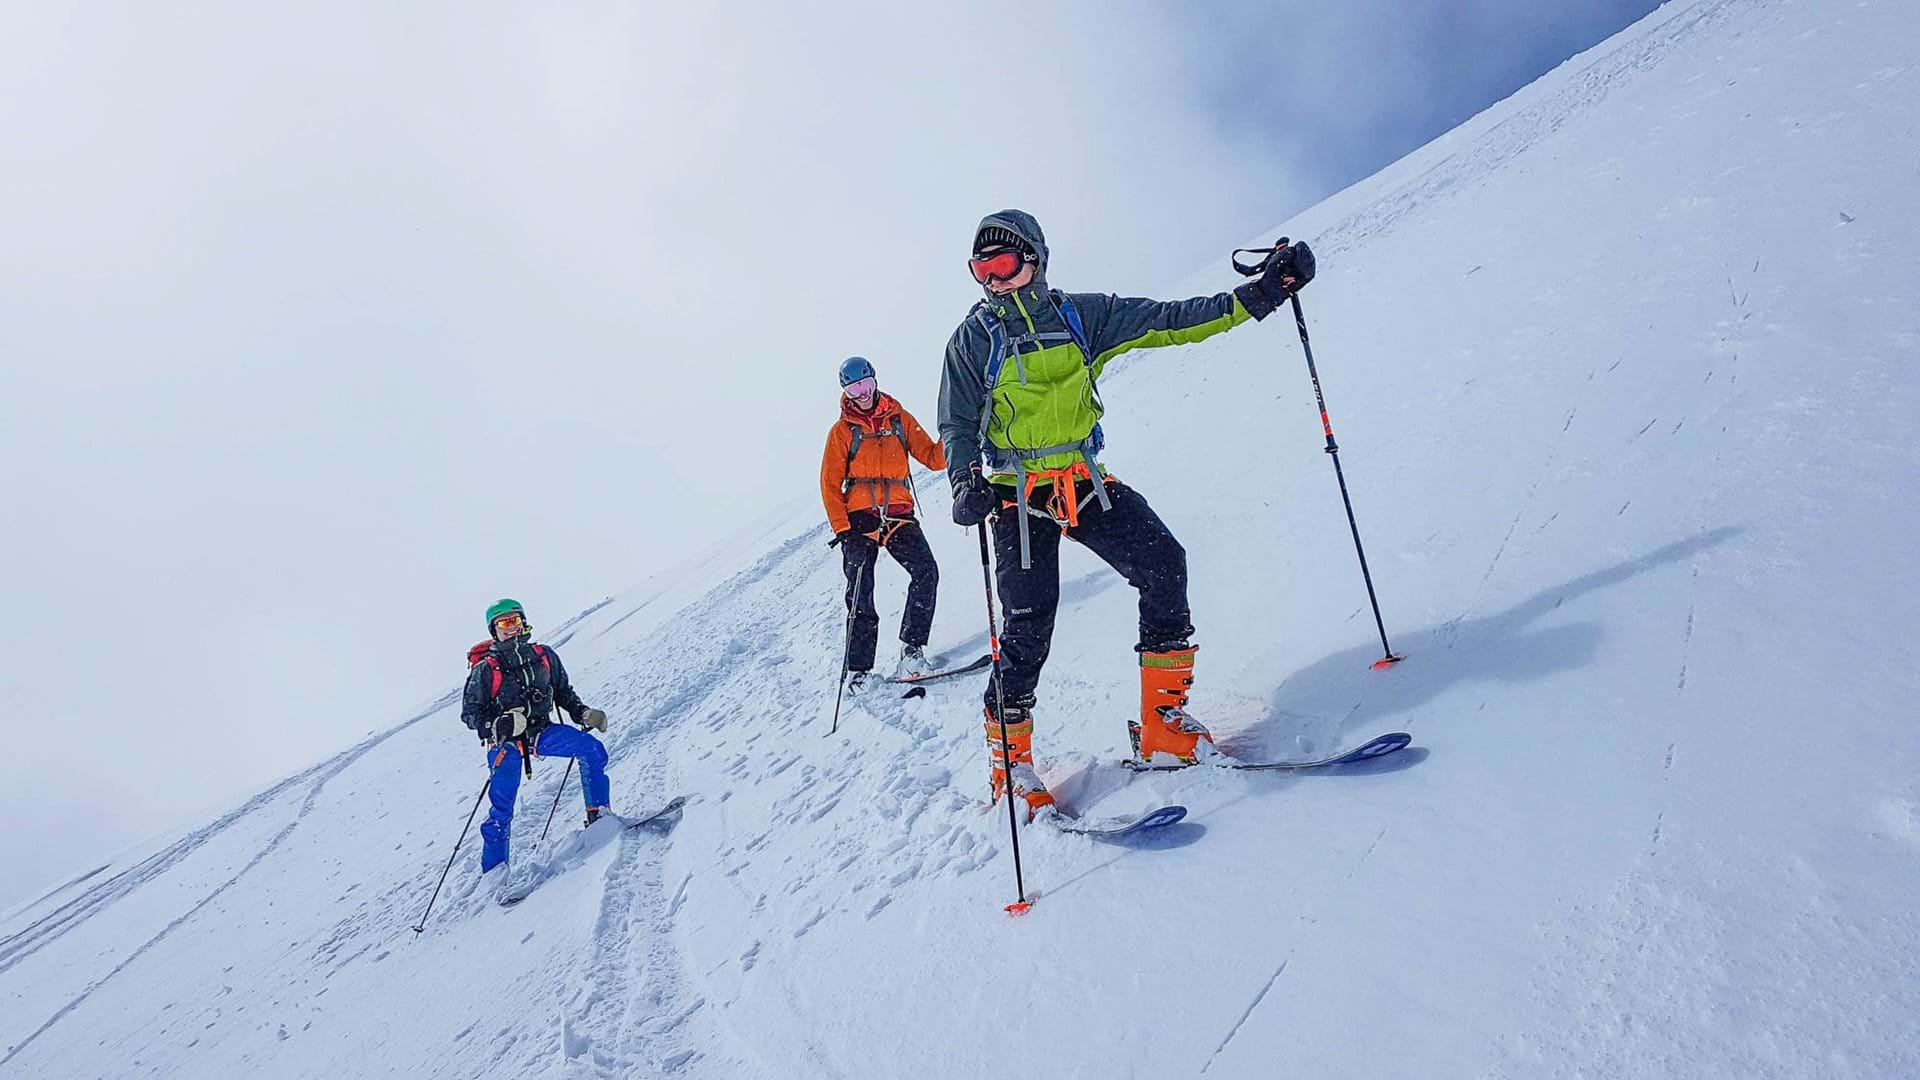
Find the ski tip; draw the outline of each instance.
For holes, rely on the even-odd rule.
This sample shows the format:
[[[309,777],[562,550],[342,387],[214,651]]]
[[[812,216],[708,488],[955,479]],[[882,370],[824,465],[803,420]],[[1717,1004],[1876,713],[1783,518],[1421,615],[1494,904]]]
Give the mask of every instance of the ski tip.
[[[1182,821],[1186,816],[1188,811],[1184,806],[1170,805],[1156,810],[1140,820],[1131,831],[1142,831],[1169,826]]]
[[[1411,744],[1412,736],[1405,732],[1394,732],[1380,736],[1362,748],[1365,757],[1375,757],[1400,750]]]
[[[1401,662],[1405,659],[1403,655],[1393,654],[1388,655],[1374,662],[1370,666],[1370,670],[1383,670]]]
[[[1033,901],[1027,900],[1005,905],[1005,911],[1012,917],[1019,917],[1029,912],[1032,907]]]

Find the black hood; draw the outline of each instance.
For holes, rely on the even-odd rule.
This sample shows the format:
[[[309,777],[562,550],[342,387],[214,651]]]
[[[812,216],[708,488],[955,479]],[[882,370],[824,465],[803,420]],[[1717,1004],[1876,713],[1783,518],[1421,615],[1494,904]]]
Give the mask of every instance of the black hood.
[[[981,232],[993,227],[1005,229],[1017,236],[1033,249],[1037,258],[1035,284],[1040,285],[1044,282],[1048,260],[1048,249],[1041,226],[1033,215],[1019,209],[1005,209],[988,215],[981,220],[975,231],[974,238],[977,244]]]

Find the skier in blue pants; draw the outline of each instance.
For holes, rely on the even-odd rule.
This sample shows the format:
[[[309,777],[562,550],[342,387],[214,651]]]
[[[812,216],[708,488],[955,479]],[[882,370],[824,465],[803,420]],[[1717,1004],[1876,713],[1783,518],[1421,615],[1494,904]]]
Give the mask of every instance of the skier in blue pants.
[[[577,760],[586,811],[586,825],[591,826],[609,806],[606,747],[589,730],[606,731],[607,714],[584,703],[573,688],[557,653],[550,646],[533,643],[523,607],[516,600],[502,599],[486,611],[490,638],[469,650],[470,671],[463,695],[462,720],[486,746],[486,760],[492,775],[489,787],[490,812],[482,827],[481,873],[508,862],[511,823],[523,771],[530,772],[530,756],[567,757]],[[572,715],[578,730],[548,720],[555,705]]]

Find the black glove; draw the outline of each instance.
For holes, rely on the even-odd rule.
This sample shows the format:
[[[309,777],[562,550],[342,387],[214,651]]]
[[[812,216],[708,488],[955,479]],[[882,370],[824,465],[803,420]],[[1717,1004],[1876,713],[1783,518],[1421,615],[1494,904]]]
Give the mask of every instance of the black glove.
[[[1293,242],[1276,248],[1268,257],[1258,278],[1235,288],[1234,292],[1250,315],[1257,320],[1265,318],[1313,279],[1316,268],[1314,254],[1305,242]]]
[[[955,489],[952,510],[952,521],[963,527],[972,527],[981,523],[989,516],[999,509],[1001,499],[981,476],[976,467]]]
[[[850,528],[837,533],[835,539],[829,543],[829,547],[841,547],[844,552],[850,553],[857,558],[872,557],[877,549],[877,541],[869,535]]]

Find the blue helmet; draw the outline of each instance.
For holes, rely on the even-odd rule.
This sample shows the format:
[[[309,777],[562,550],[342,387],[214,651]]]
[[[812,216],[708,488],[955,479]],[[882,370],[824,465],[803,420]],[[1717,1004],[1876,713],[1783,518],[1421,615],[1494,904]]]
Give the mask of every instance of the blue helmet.
[[[855,356],[848,358],[841,363],[838,373],[840,386],[844,387],[866,378],[875,378],[875,371],[871,363],[863,357]]]

